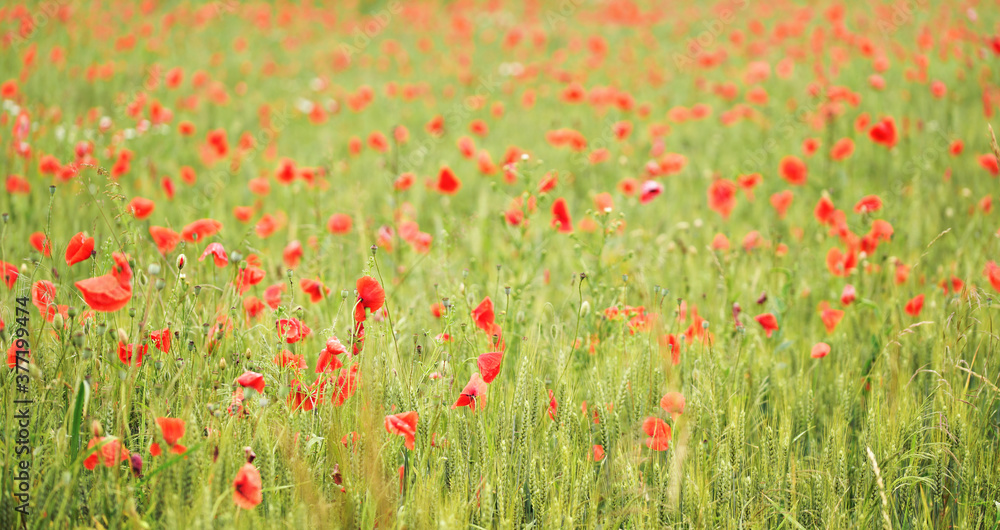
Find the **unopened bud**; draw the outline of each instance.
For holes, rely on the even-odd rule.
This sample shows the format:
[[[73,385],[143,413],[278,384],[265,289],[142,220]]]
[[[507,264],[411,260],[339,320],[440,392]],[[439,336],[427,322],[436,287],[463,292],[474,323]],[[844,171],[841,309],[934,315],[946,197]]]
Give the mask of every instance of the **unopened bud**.
[[[178,270],[182,270],[186,264],[187,260],[186,256],[182,253],[180,254],[179,254],[176,260],[176,266]]]
[[[123,343],[128,343],[128,335],[126,331],[122,328],[118,328],[117,332],[119,341]]]

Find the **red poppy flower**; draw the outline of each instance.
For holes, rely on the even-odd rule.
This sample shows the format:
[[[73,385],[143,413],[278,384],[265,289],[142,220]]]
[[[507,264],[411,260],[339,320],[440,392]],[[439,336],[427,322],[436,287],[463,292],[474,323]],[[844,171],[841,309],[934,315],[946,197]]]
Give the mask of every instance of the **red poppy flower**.
[[[461,393],[458,399],[453,405],[452,409],[468,406],[474,411],[478,408],[482,409],[483,405],[481,401],[485,395],[487,390],[487,384],[477,371],[471,376],[470,380]]]
[[[890,117],[883,120],[872,127],[869,132],[869,136],[873,141],[890,149],[896,145],[897,141],[897,136],[894,119]]]
[[[647,417],[643,424],[643,431],[650,437],[645,440],[646,446],[655,451],[664,451],[668,449],[671,436],[671,428],[662,419],[654,417]]]
[[[793,201],[794,195],[791,190],[785,190],[771,195],[770,200],[771,205],[777,212],[780,220],[785,218],[788,209]]]
[[[290,384],[291,389],[287,397],[287,403],[292,411],[300,410],[307,412],[314,409],[319,400],[313,388],[308,387],[298,380],[293,380]]]
[[[185,432],[185,421],[177,418],[159,417],[156,420],[164,440],[172,452],[176,454],[182,454],[186,451],[186,447],[178,444],[179,439],[182,438]],[[151,447],[151,455],[158,456],[159,452],[159,448],[158,444],[154,442]],[[156,451],[152,450],[155,446]]]
[[[42,232],[33,232],[29,238],[29,242],[33,248],[42,253],[46,257],[50,257],[51,253],[51,243]]]
[[[205,250],[198,260],[203,261],[207,256],[212,255],[214,259],[214,262],[217,267],[225,267],[229,262],[228,256],[222,244],[214,242],[207,246]]]
[[[673,419],[676,422],[679,415],[683,414],[686,402],[683,394],[678,392],[668,392],[660,399],[660,405]]]
[[[923,307],[925,296],[924,294],[920,294],[909,300],[905,306],[905,312],[909,315],[913,317],[917,317],[921,311]]]
[[[150,226],[149,232],[159,251],[165,255],[171,252],[181,240],[181,235],[168,228],[159,226]]]
[[[280,319],[276,321],[277,330],[280,336],[284,337],[287,343],[295,343],[305,338],[311,333],[311,329],[307,325],[296,318],[293,317]]]
[[[220,231],[223,225],[217,220],[205,218],[207,219],[200,219],[189,224],[184,227],[181,233],[182,238],[189,242],[195,242],[197,236],[197,241],[201,242]]]
[[[241,467],[236,476],[233,483],[234,490],[233,495],[234,503],[240,508],[246,510],[251,510],[262,502],[262,484],[260,474],[254,465],[248,462]]]
[[[148,345],[128,344],[119,341],[118,346],[118,356],[122,363],[128,366],[141,366],[143,356],[145,356],[148,350]]]
[[[708,187],[708,197],[709,207],[721,215],[724,219],[728,219],[736,203],[737,184],[727,179],[717,179]]]
[[[832,247],[828,252],[826,259],[828,269],[832,275],[839,277],[847,277],[856,268],[858,261],[857,253],[852,250],[843,253],[838,247]]]
[[[236,379],[236,382],[245,388],[253,388],[259,393],[263,393],[263,390],[266,384],[263,375],[259,373],[251,371],[246,371]]]
[[[778,324],[775,316],[771,312],[756,316],[755,318],[765,331],[767,337],[771,337],[772,333],[778,329]]]
[[[1000,166],[995,155],[991,153],[987,153],[979,156],[978,160],[979,164],[993,176],[1000,174]]]
[[[128,211],[132,213],[135,218],[139,220],[143,220],[149,217],[155,208],[155,203],[151,200],[140,197],[134,197],[127,207]]]
[[[779,172],[784,179],[790,184],[800,186],[805,185],[807,179],[808,169],[805,163],[800,159],[793,155],[788,155],[781,159],[779,166]]]
[[[286,349],[282,349],[273,359],[274,363],[280,367],[290,367],[294,370],[306,369],[306,362],[303,355],[297,355]]]
[[[282,253],[283,261],[287,268],[293,269],[298,267],[303,254],[303,249],[301,243],[297,240],[293,240],[285,247]]]
[[[1000,292],[1000,265],[993,261],[989,261],[986,265],[983,273],[987,278],[992,287],[997,291]]]
[[[335,337],[328,339],[325,347],[318,358],[315,372],[320,373],[326,371],[333,371],[343,366],[338,356],[346,352],[346,347]]]
[[[87,449],[87,454],[96,447],[97,451],[91,454],[84,461],[84,467],[89,470],[94,470],[99,463],[109,468],[114,467],[118,462],[127,460],[130,454],[127,450],[116,437],[105,436],[92,438],[88,444]]]
[[[17,280],[19,273],[17,267],[10,263],[0,261],[0,274],[2,274],[2,279],[8,289],[12,289]]]
[[[832,160],[839,161],[849,158],[854,153],[855,144],[851,138],[842,138],[833,145],[830,152],[830,156]]]
[[[171,341],[171,333],[169,328],[164,328],[164,329],[151,332],[150,334],[150,338],[156,348],[165,353],[169,352]]]
[[[605,458],[605,451],[603,445],[597,444],[592,446],[593,454],[593,461],[598,462]]]
[[[836,327],[842,319],[844,315],[844,311],[830,308],[829,304],[825,301],[822,301],[819,306],[822,321],[828,334],[833,333]]]
[[[277,284],[267,287],[264,292],[264,301],[272,310],[276,309],[280,306],[282,293],[286,290],[286,285],[282,282],[281,284]]]
[[[882,200],[876,195],[869,195],[864,197],[855,204],[854,209],[855,213],[868,213],[877,211],[882,208]]]
[[[9,369],[13,370],[17,368],[18,360],[18,349],[16,340],[12,340],[9,345],[7,352],[7,365]],[[21,356],[22,361],[31,362],[31,358],[30,347],[28,353]],[[0,329],[4,329],[1,326]],[[0,322],[2,322],[1,318]]]
[[[832,201],[828,197],[824,196],[818,201],[814,211],[814,217],[822,224],[827,225],[831,225],[834,219],[834,213],[836,209]]]
[[[489,296],[486,296],[476,308],[472,312],[472,316],[477,327],[485,331],[488,331],[495,320],[494,307],[492,301]]]
[[[453,195],[457,193],[461,187],[461,181],[457,178],[452,170],[449,167],[445,166],[440,169],[437,180],[435,184],[435,189],[441,193],[449,195]]]
[[[257,266],[252,266],[252,265],[238,271],[235,283],[240,293],[243,294],[247,292],[251,286],[259,284],[265,278],[265,272]]]
[[[404,191],[408,189],[412,186],[416,179],[416,176],[412,173],[406,172],[401,174],[397,178],[394,183],[394,189],[397,191]]]
[[[330,288],[326,287],[323,283],[317,280],[307,279],[300,280],[300,287],[304,293],[308,294],[312,303],[316,303],[320,301],[330,292]]]
[[[332,402],[334,406],[342,406],[346,400],[353,396],[357,389],[358,385],[358,376],[359,364],[353,364],[350,369],[342,369],[335,384],[335,391],[332,397]]]
[[[477,360],[477,366],[482,374],[483,381],[486,383],[491,383],[499,373],[503,356],[503,352],[489,352],[480,355]]]
[[[33,285],[31,293],[32,302],[39,311],[41,315],[46,316],[48,321],[52,321],[49,317],[50,312],[54,316],[53,310],[49,307],[55,305],[56,288],[49,280],[40,280]]]
[[[856,291],[854,286],[850,284],[846,284],[844,288],[840,300],[843,305],[848,305],[853,302],[856,298]]]
[[[642,183],[640,194],[640,203],[645,204],[649,203],[663,192],[663,185],[654,180],[647,180]]]
[[[814,345],[811,350],[811,357],[815,359],[823,358],[830,353],[831,348],[829,344],[823,342],[819,342]]]
[[[331,234],[340,235],[349,233],[352,227],[352,219],[349,215],[341,213],[337,213],[330,216],[327,223],[327,229]]]
[[[573,230],[573,225],[565,199],[560,197],[555,200],[552,207],[552,217],[551,226],[557,228],[562,233],[571,233]]]
[[[403,436],[405,440],[404,444],[406,448],[412,450],[414,449],[415,433],[419,417],[416,411],[386,416],[384,422],[385,429],[391,434]]]
[[[356,287],[358,295],[355,312],[355,321],[360,322],[364,321],[366,317],[366,311],[373,313],[381,309],[385,301],[385,292],[375,279],[369,276],[365,276],[357,280]]]
[[[555,421],[556,416],[558,409],[558,404],[554,396],[554,392],[552,389],[548,389],[549,400],[548,409],[547,413],[551,420]]]
[[[123,254],[115,252],[111,255],[115,263],[112,271],[102,276],[87,279],[76,282],[75,285],[83,296],[84,300],[93,310],[101,312],[112,312],[122,309],[131,300],[132,292],[131,280],[132,276],[132,271],[127,259]]]
[[[92,256],[95,244],[94,238],[88,237],[82,232],[73,236],[70,240],[67,247],[65,255],[65,259],[68,266],[72,266],[77,263],[84,261]]]

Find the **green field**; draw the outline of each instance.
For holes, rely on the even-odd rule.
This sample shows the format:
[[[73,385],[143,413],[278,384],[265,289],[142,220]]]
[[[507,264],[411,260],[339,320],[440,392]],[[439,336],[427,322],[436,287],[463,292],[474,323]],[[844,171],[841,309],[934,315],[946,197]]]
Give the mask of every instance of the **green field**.
[[[1000,528],[1000,325],[995,298],[1000,291],[1000,153],[990,127],[1000,125],[1000,4],[994,2],[654,2],[650,0],[242,2],[54,0],[0,5],[0,213],[0,344],[8,360],[0,369],[0,528]]]

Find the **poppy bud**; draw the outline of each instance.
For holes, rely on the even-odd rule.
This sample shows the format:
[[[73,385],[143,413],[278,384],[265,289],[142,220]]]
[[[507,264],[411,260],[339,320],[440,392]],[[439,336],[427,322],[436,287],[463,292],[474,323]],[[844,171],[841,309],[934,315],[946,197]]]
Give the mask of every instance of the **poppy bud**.
[[[224,370],[227,368],[227,364],[225,358],[223,357],[224,358],[220,358],[220,360],[219,365],[220,369]]]
[[[136,312],[135,308],[130,308],[129,311],[129,316],[134,319]]]
[[[505,294],[508,296],[510,296],[511,292],[511,287],[509,286],[505,286]]]
[[[252,357],[252,353],[250,349],[248,348],[247,348],[244,353],[244,355],[247,359],[251,359]]]
[[[97,420],[93,420],[91,424],[91,429],[92,433],[95,438],[102,437],[104,432],[101,423]]]
[[[183,254],[179,254],[176,260],[176,266],[178,270],[182,270],[183,269],[185,265],[187,260],[185,255],[182,253]]]
[[[56,186],[55,185],[51,185],[50,184],[49,189],[50,196],[54,196],[56,190]]]
[[[159,264],[150,264],[147,269],[147,272],[149,276],[155,276],[159,274],[161,270]]]
[[[580,316],[583,317],[589,315],[591,308],[589,303],[590,302],[585,300],[581,305],[580,312]]]
[[[77,331],[72,335],[72,340],[75,346],[79,348],[79,347],[83,346],[85,340],[83,332]]]
[[[346,289],[345,289],[341,291],[341,293],[342,299],[346,300],[347,299],[349,295],[349,291]]]
[[[134,476],[138,478],[142,477],[142,469],[143,461],[141,456],[137,453],[132,453],[130,456],[130,466]]]
[[[118,328],[117,332],[119,341],[124,343],[128,343],[128,335],[126,331],[122,328]]]
[[[289,279],[290,279],[293,277],[293,273],[294,273],[293,269],[286,269],[286,274]]]
[[[64,319],[60,313],[56,313],[53,318],[52,322],[54,329],[62,329],[64,326]]]
[[[240,262],[243,258],[242,254],[240,252],[236,251],[232,251],[230,254],[230,260],[234,262]]]
[[[154,284],[154,286],[158,292],[165,288],[165,282],[161,279],[157,278]]]

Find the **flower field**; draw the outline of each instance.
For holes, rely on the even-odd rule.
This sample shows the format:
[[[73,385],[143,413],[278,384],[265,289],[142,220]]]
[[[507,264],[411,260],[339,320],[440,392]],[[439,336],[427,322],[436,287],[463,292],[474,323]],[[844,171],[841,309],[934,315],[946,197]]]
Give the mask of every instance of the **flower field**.
[[[0,213],[0,344],[7,362],[0,366],[0,528],[1000,528],[1000,192],[995,125],[1000,124],[1000,3],[980,0],[887,2],[573,0],[337,1],[52,0],[0,5]]]

